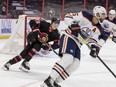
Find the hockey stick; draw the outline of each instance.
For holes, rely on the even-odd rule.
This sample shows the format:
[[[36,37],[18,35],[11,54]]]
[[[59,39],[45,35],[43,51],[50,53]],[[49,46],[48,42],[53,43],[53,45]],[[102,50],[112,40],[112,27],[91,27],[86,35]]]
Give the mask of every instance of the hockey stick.
[[[102,63],[109,71],[116,79],[116,76],[113,72],[105,63],[97,54],[97,57]]]
[[[58,54],[52,47],[48,45],[49,44],[45,42],[44,44],[50,48],[59,58],[61,58]]]
[[[116,76],[113,72],[105,63],[97,54],[97,57],[101,62],[109,71],[116,79]],[[81,38],[80,40],[80,38],[73,35],[70,35],[81,43],[83,42]],[[91,49],[87,44],[85,40],[85,44],[89,47],[90,51]]]
[[[112,75],[116,78],[116,75],[114,73],[103,60],[97,55],[97,57],[102,64],[107,68]],[[86,44],[90,50],[92,49]]]
[[[43,41],[41,42],[43,43],[51,49],[57,56],[61,58],[58,54],[47,42]]]
[[[103,60],[97,55],[97,57],[100,61],[109,71],[116,79],[116,76],[113,71],[109,68]],[[82,42],[80,39],[74,36],[72,36],[76,39],[77,39]],[[90,49],[91,49],[86,43],[85,43],[89,48]]]
[[[42,40],[41,39],[42,43],[43,43],[51,49],[57,56],[61,58],[55,50],[46,42]],[[39,33],[41,34],[40,30]],[[39,38],[38,37],[38,39],[39,39]]]

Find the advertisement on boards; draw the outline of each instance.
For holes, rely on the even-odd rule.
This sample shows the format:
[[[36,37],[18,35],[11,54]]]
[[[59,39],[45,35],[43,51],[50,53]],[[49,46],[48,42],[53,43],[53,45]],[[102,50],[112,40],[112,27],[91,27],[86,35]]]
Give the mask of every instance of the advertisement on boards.
[[[10,36],[14,25],[16,21],[16,19],[0,19],[0,37],[3,38],[1,37],[5,38],[3,37],[9,37]]]

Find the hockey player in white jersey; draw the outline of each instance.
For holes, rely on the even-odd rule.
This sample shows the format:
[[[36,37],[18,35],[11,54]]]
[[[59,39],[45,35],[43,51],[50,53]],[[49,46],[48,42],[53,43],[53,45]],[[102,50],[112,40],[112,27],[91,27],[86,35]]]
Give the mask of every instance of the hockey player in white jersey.
[[[106,35],[106,39],[103,40],[101,36],[100,39],[99,43],[101,43],[101,48],[103,45],[111,34],[112,34],[112,42],[113,40],[116,44],[116,21],[115,17],[116,13],[115,10],[110,10],[109,12],[109,16],[107,17],[106,9],[102,6],[95,6],[93,10],[93,15],[97,17],[99,21],[99,22],[104,29],[104,31]]]
[[[107,18],[106,19],[111,22],[110,23],[109,25],[113,28],[109,31],[110,33],[111,36],[112,34],[112,41],[116,43],[116,11],[113,9],[112,8],[109,12],[109,14]],[[108,31],[107,30],[107,32],[108,32]],[[111,33],[111,31],[112,31],[112,32]]]
[[[105,39],[106,37],[103,29],[99,23],[96,17],[92,15],[85,11],[81,11],[83,12],[75,13],[67,13],[65,16],[65,21],[68,26],[69,26],[62,35],[60,39],[60,43],[59,56],[63,57],[58,61],[57,61],[52,69],[51,73],[47,79],[44,82],[41,86],[42,87],[61,87],[58,83],[62,82],[62,81],[67,79],[79,66],[81,58],[80,56],[81,52],[80,48],[82,44],[83,44],[81,40],[78,39],[79,33],[87,42],[91,49],[90,54],[91,56],[96,57],[98,55],[99,51],[99,44],[96,42],[99,41],[99,36],[101,36]]]
[[[116,19],[116,11],[113,9],[112,8],[109,12],[108,18],[107,19],[112,22],[113,21],[115,21]]]

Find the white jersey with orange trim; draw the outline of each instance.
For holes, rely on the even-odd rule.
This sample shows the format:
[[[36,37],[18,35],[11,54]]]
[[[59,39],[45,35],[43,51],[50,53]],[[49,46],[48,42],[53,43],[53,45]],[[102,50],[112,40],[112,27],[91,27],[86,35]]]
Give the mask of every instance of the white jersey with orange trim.
[[[115,36],[116,36],[116,19],[114,18],[111,22],[111,19],[110,21],[108,17],[104,20],[102,21],[104,22],[100,22],[99,20],[99,22],[103,28],[106,36],[104,40],[101,38],[100,39],[98,43],[100,47],[101,48],[107,40],[110,35]]]
[[[102,35],[100,34],[105,35],[103,34],[104,32],[104,31],[100,24],[94,25],[92,22],[94,16],[89,13],[85,11],[81,11],[83,12],[79,12],[78,14],[74,13],[69,13],[65,15],[65,21],[68,26],[70,26],[75,23],[76,23],[80,26],[80,30],[82,34],[81,36],[83,37],[83,35],[88,37],[85,38],[89,45],[90,46],[93,44],[97,44],[97,43],[99,40],[99,35]]]
[[[104,20],[101,24],[101,25],[104,29],[105,32],[109,32],[110,33],[114,35],[112,36],[116,36],[116,23],[112,21],[112,22],[108,20]]]

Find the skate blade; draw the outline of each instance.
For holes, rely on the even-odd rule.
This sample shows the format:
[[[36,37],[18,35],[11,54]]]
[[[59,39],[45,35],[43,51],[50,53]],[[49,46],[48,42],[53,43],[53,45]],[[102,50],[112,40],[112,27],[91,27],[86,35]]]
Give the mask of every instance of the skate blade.
[[[20,66],[19,69],[24,72],[28,73],[30,71],[24,68],[25,67]]]

